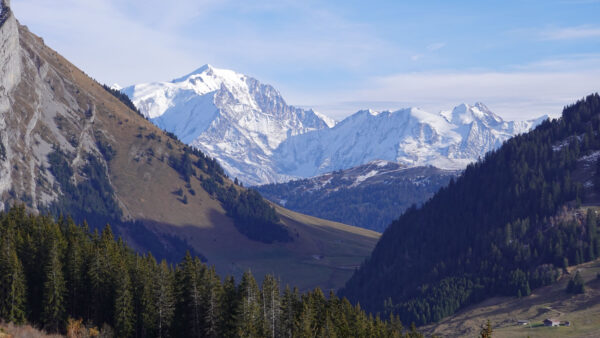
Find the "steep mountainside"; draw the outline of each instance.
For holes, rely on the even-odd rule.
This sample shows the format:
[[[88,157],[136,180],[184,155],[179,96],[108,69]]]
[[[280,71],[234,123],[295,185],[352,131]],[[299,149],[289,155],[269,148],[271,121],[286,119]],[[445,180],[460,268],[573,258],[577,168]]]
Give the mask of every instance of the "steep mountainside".
[[[260,279],[265,272],[273,272],[285,282],[305,288],[321,285],[326,288],[338,288],[351,273],[347,266],[355,266],[369,253],[378,238],[378,234],[273,208],[256,193],[237,186],[224,175],[223,170],[214,160],[174,139],[130,108],[127,98],[95,82],[54,51],[44,45],[43,40],[18,24],[9,7],[4,6],[0,31],[0,200],[4,206],[25,202],[29,210],[73,215],[77,222],[86,219],[92,229],[104,226],[107,222],[137,250],[152,250],[155,256],[178,260],[188,249],[202,255],[223,275],[232,274],[238,277],[250,267]],[[301,269],[307,272],[303,279],[294,280]],[[314,263],[313,255],[330,258]]]
[[[584,216],[575,209],[582,203],[598,203],[598,158],[600,151],[600,96],[595,94],[564,109],[561,119],[544,122],[533,131],[510,139],[498,150],[490,153],[482,160],[469,166],[458,179],[442,189],[420,208],[411,208],[388,227],[371,256],[352,277],[340,293],[371,311],[397,312],[404,322],[430,323],[435,322],[465,306],[495,295],[525,296],[530,294],[532,289],[553,283],[567,266],[595,259],[600,256],[600,236],[597,229],[597,214],[591,209]]]
[[[380,159],[399,163],[408,166],[419,166],[430,165],[445,169],[463,169],[467,165],[500,146],[504,141],[517,134],[525,132],[542,121],[545,117],[532,121],[514,122],[503,121],[480,102],[473,106],[462,104],[450,111],[433,114],[417,108],[404,109],[393,112],[377,112],[369,110],[360,111],[338,123],[334,128],[320,130],[290,138],[281,144],[273,155],[278,172],[292,176],[309,177],[336,170],[349,168]]]
[[[289,209],[314,216],[357,226],[377,231],[382,231],[405,210],[413,204],[420,205],[428,199],[442,187],[447,185],[451,178],[456,177],[461,171],[444,170],[433,167],[415,167],[409,168],[395,163],[380,160],[349,169],[337,171],[312,178],[292,181],[284,183],[263,185],[256,188],[264,197]]]
[[[282,141],[291,136],[329,127],[333,125],[333,121],[311,110],[304,110],[287,105],[277,90],[250,77],[229,70],[219,69],[206,65],[191,73],[170,82],[140,84],[123,89],[142,113],[163,129],[173,133],[184,142],[200,149],[210,155],[216,157],[231,177],[237,177],[247,184],[254,184],[286,179],[272,170],[270,159],[272,153]]]

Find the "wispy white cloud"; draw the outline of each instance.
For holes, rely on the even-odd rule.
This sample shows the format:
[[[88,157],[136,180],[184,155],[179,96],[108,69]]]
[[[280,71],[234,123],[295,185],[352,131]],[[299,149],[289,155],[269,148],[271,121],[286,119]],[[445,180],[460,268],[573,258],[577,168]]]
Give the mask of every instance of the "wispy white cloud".
[[[427,46],[427,50],[431,51],[435,51],[443,48],[447,45],[446,44],[445,42],[438,42],[430,44]]]
[[[411,56],[411,60],[413,61],[417,61],[423,58],[424,55],[422,54],[415,54]]]
[[[594,26],[589,26],[588,25],[584,26],[568,27],[563,28],[553,29],[549,29],[541,32],[542,39],[547,40],[566,40],[579,39],[600,38],[600,27]]]
[[[392,33],[373,21],[362,21],[317,1],[267,0],[258,2],[222,0],[180,0],[173,2],[158,0],[60,0],[11,0],[18,19],[43,37],[47,43],[98,80],[109,83],[118,82],[122,85],[169,79],[185,74],[205,63],[248,73],[279,88],[290,103],[315,107],[338,118],[345,116],[361,108],[394,109],[409,106],[421,106],[432,110],[445,109],[461,102],[483,101],[503,116],[526,118],[544,113],[559,113],[562,106],[590,92],[599,90],[600,55],[587,55],[556,57],[528,64],[509,66],[502,64],[503,54],[483,53],[483,48],[470,50],[494,62],[477,64],[487,70],[464,70],[467,62],[462,56],[461,41],[452,38],[458,35],[450,32],[444,36],[432,25],[427,38]],[[582,39],[600,37],[600,25],[592,24],[557,29],[517,31],[509,39],[547,40],[554,44],[560,40],[579,39],[582,44],[588,42]],[[431,70],[432,66],[455,70]],[[512,62],[523,62],[519,57],[511,58]],[[448,55],[448,60],[442,60],[441,54]],[[285,74],[294,74],[295,78],[287,78]],[[390,74],[376,77],[368,74]],[[273,78],[263,74],[277,74]]]
[[[126,85],[133,78],[144,81],[173,78],[173,70],[182,74],[193,68],[194,56],[180,46],[190,42],[168,30],[150,26],[139,20],[133,20],[123,11],[116,7],[114,2],[99,0],[88,0],[84,1],[74,0],[53,1],[45,0],[18,0],[11,3],[17,17],[23,24],[27,24],[34,33],[41,34],[47,44],[61,53],[89,74],[102,82],[119,82]]]
[[[63,0],[58,2],[47,0],[13,0],[16,14],[25,23],[31,23],[33,32],[42,32],[47,43],[100,81],[126,84],[170,79],[188,72],[206,63],[252,73],[251,69],[269,68],[340,69],[352,71],[381,59],[384,54],[386,58],[410,60],[409,53],[381,38],[366,24],[346,19],[334,11],[306,2],[284,1],[239,2],[208,0],[182,0],[175,3],[158,0],[141,1],[95,0]],[[262,16],[278,18],[284,13],[296,13],[291,20],[283,20],[276,25],[261,25]]]
[[[600,67],[587,70],[558,71],[540,70],[532,71],[526,70],[506,72],[489,71],[471,72],[429,72],[405,73],[372,78],[360,88],[332,93],[327,96],[313,97],[312,106],[339,119],[360,109],[369,108],[381,110],[393,110],[411,106],[416,106],[433,111],[449,109],[460,103],[473,103],[479,101],[483,102],[500,115],[506,118],[520,120],[533,118],[545,114],[558,117],[563,107],[590,93],[600,91]]]

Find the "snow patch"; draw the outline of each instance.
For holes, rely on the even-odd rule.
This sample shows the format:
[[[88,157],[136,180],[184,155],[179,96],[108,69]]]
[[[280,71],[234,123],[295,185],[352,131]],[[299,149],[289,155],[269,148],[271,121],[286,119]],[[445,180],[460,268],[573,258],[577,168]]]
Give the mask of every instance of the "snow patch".
[[[579,159],[579,161],[582,161],[585,167],[591,167],[595,165],[600,157],[600,151],[596,151],[588,155],[584,156]]]
[[[356,186],[365,181],[365,180],[378,174],[378,171],[376,170],[371,170],[371,171],[364,175],[361,175],[357,176],[354,182],[351,186],[352,187]]]

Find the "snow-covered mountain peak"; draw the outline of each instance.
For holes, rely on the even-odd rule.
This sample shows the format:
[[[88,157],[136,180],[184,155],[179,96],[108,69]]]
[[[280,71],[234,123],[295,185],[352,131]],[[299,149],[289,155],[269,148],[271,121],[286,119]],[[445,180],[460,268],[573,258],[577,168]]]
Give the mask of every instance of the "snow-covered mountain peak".
[[[264,84],[253,78],[230,70],[216,68],[207,64],[186,75],[168,82],[140,84],[123,89],[140,111],[160,127],[175,134],[184,142],[199,148],[214,157],[218,158],[229,175],[237,177],[247,184],[253,184],[273,181],[277,175],[272,171],[269,158],[280,143],[289,137],[320,129],[327,129],[335,125],[335,121],[311,110],[305,110],[287,105],[280,93],[270,85]]]
[[[463,103],[455,107],[450,111],[440,111],[439,115],[443,117],[447,122],[457,125],[469,125],[474,122],[478,121],[487,125],[495,125],[503,123],[503,119],[494,113],[484,104],[480,102],[476,102],[474,105]]]
[[[172,80],[171,82],[174,83],[181,82],[191,79],[189,78],[194,78],[204,76],[215,76],[215,72],[221,73],[226,72],[230,72],[235,73],[235,72],[223,69],[218,69],[209,64],[205,64],[197,69],[185,75],[178,78]],[[242,74],[237,74],[240,75]]]
[[[505,140],[538,124],[541,120],[515,122],[502,120],[482,103],[458,105],[451,110],[433,113],[415,107],[389,111],[360,110],[338,123],[314,111],[289,106],[276,89],[253,78],[233,71],[206,65],[173,81],[137,85],[123,89],[137,107],[158,126],[178,136],[182,141],[200,149],[218,159],[229,175],[251,185],[285,181],[292,178],[315,176],[326,172],[358,166],[374,160],[384,160],[410,167],[428,165],[446,169],[459,169],[501,145]]]
[[[403,164],[410,167],[415,166],[431,165],[445,169],[461,169],[471,162],[500,146],[503,142],[514,135],[529,130],[542,121],[505,122],[481,103],[473,105],[462,104],[451,110],[435,114],[419,108],[411,108],[375,113],[370,110],[362,110],[348,117],[332,128],[323,130],[318,133],[308,133],[289,138],[276,149],[273,158],[279,172],[298,177],[309,177],[332,171],[353,167],[375,160],[385,160]]]
[[[224,88],[237,94],[246,94],[249,90],[247,81],[249,77],[231,70],[215,68],[209,64],[207,64],[182,77],[172,80],[170,84],[173,89],[189,90],[198,95],[202,95],[219,90]],[[251,101],[247,100],[244,103],[253,105]]]
[[[312,112],[319,118],[330,128],[334,127],[334,126],[339,122],[334,119],[320,113],[311,109],[309,110]]]

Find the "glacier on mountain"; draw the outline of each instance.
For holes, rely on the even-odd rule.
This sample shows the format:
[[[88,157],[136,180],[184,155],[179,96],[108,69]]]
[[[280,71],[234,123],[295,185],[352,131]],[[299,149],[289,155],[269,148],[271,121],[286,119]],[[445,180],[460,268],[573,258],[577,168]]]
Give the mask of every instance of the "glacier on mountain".
[[[548,117],[527,121],[506,121],[492,112],[482,103],[472,105],[462,104],[451,110],[433,113],[416,108],[377,112],[370,110],[361,110],[338,123],[314,110],[306,110],[287,105],[279,92],[271,86],[263,84],[251,77],[228,70],[206,66],[173,81],[134,85],[123,89],[143,114],[160,127],[175,134],[184,142],[200,149],[218,160],[231,177],[236,177],[246,184],[254,185],[286,181],[293,178],[307,178],[336,170],[350,168],[376,160],[392,161],[408,166],[432,165],[444,169],[460,169],[499,146],[510,137],[527,131]]]

